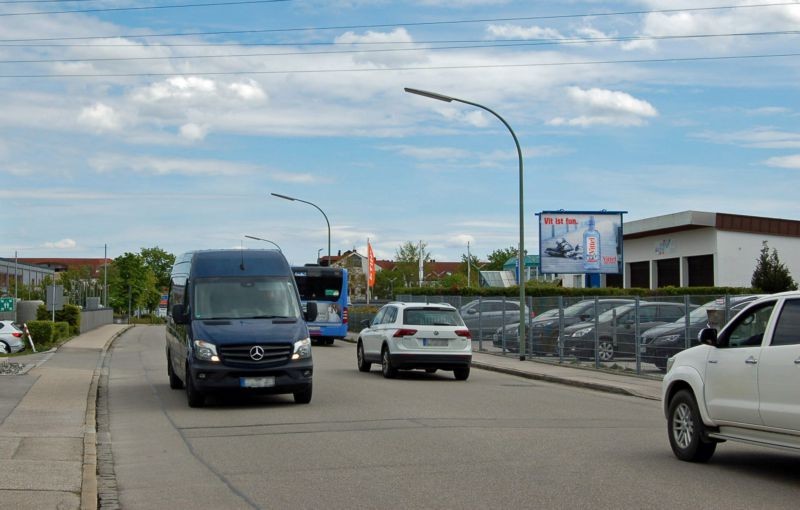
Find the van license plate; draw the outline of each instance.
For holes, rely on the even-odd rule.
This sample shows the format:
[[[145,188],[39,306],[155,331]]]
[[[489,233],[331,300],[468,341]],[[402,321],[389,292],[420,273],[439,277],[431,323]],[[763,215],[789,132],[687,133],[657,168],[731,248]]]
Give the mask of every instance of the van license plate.
[[[244,388],[256,388],[273,387],[275,384],[275,377],[241,377],[240,380],[240,386]]]
[[[440,347],[445,347],[448,345],[448,341],[445,339],[436,339],[422,338],[423,346]]]

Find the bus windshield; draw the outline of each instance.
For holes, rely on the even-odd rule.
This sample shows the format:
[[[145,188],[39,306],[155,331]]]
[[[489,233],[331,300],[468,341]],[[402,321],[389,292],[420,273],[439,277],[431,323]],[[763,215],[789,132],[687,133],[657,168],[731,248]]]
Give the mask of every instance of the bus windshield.
[[[339,301],[341,295],[343,280],[341,272],[321,275],[317,276],[300,275],[295,271],[295,277],[300,295],[302,301],[320,301],[335,302]]]

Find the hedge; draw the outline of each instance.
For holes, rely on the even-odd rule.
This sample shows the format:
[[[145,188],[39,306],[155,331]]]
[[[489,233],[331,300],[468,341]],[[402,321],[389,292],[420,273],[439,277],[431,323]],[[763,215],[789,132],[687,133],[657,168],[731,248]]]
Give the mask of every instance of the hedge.
[[[695,295],[699,296],[752,294],[757,292],[750,288],[734,287],[665,287],[656,289],[634,288],[573,288],[549,286],[527,283],[524,295],[532,297],[555,297],[559,296],[570,297],[597,296],[601,297],[618,296],[632,296],[649,297]],[[412,287],[396,289],[395,295],[440,296],[498,297],[496,296],[519,297],[519,286],[505,288],[491,287],[473,288]]]
[[[32,337],[37,350],[45,350],[59,343],[59,341],[70,337],[71,326],[66,322],[60,322],[54,323],[50,321],[37,321],[26,322],[26,324]]]
[[[80,334],[81,313],[81,309],[78,305],[65,304],[62,310],[55,312],[55,317],[57,322],[64,322],[68,323],[70,334],[75,335]],[[41,321],[50,321],[53,315],[52,311],[48,311],[44,305],[40,305],[37,309],[37,319]]]

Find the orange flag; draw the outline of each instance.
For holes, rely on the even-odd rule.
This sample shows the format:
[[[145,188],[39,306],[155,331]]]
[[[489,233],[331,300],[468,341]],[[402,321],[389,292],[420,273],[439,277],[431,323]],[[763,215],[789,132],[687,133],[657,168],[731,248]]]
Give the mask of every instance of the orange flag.
[[[371,245],[368,240],[368,286],[372,288],[375,284],[376,274],[375,259],[373,251]]]

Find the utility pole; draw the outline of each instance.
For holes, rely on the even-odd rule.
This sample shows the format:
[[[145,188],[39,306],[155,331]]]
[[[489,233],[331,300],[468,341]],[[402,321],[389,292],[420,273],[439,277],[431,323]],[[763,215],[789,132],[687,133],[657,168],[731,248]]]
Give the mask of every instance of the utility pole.
[[[467,245],[467,255],[468,283],[468,287],[471,287],[471,262],[470,247],[470,243],[468,240]]]

